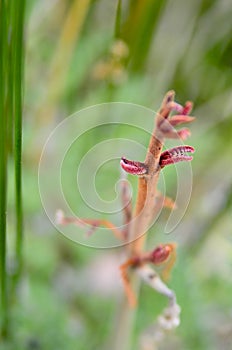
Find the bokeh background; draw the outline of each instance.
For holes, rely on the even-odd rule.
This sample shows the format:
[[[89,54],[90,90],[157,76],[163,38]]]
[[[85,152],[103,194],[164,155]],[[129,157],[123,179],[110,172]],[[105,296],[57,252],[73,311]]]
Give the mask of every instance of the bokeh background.
[[[164,210],[155,226],[150,230],[147,245],[150,249],[159,242],[173,241],[178,242],[178,259],[169,284],[175,290],[182,309],[181,324],[174,334],[168,336],[159,349],[203,350],[232,349],[232,274],[232,168],[231,164],[232,144],[232,8],[230,0],[198,0],[194,1],[172,0],[122,0],[120,9],[116,0],[35,0],[27,2],[25,21],[25,74],[23,130],[23,198],[25,231],[23,248],[24,270],[17,296],[11,310],[12,336],[6,344],[0,344],[1,349],[91,350],[112,348],[117,322],[116,317],[119,301],[123,292],[118,272],[120,249],[107,250],[91,249],[68,240],[57,231],[46,216],[40,200],[37,173],[42,148],[48,136],[58,123],[82,108],[101,103],[117,101],[135,103],[154,110],[158,108],[165,92],[174,88],[178,102],[194,101],[195,108],[193,114],[197,119],[191,127],[192,135],[187,142],[197,149],[192,163],[193,181],[191,200],[183,220],[171,234],[164,234],[164,224],[169,211]],[[166,303],[164,298],[143,285],[141,291],[133,335],[133,349],[139,349],[139,338],[142,330],[153,322]],[[133,137],[134,129],[97,128],[86,135],[77,151],[80,159],[96,142],[115,137]],[[112,190],[120,174],[116,161],[108,164],[97,180],[97,191],[105,200],[113,196]],[[9,203],[8,244],[12,247],[14,236],[14,221],[11,215],[14,205],[13,187],[9,186]],[[176,183],[171,167],[164,172],[168,195],[175,196]],[[82,201],[69,185],[70,196],[75,196],[76,207],[82,209]],[[66,166],[67,176],[71,170],[73,162],[71,157]],[[136,191],[136,179],[131,179],[132,186]],[[14,181],[10,178],[13,172],[9,171],[9,185]],[[149,136],[144,135],[144,143],[148,142]]]

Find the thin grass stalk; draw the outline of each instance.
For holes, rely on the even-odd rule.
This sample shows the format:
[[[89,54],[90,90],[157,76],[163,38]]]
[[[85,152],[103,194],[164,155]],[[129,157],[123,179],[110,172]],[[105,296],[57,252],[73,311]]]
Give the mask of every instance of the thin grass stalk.
[[[125,40],[130,48],[130,54],[129,59],[130,63],[129,67],[130,71],[135,72],[141,72],[144,68],[145,63],[148,56],[155,28],[158,22],[160,16],[159,15],[163,8],[164,2],[162,2],[151,0],[145,1],[133,1],[133,5],[131,2],[130,11],[126,23],[123,25],[122,34],[123,39]]]
[[[13,89],[14,105],[14,153],[15,175],[15,197],[16,219],[16,265],[17,267],[15,276],[17,281],[20,277],[22,269],[23,247],[23,220],[22,197],[22,117],[23,83],[23,75],[24,47],[23,38],[24,20],[25,0],[15,2],[13,10],[13,30],[14,34],[13,43],[13,59],[14,67],[13,65],[14,83]]]
[[[8,44],[7,41],[7,32],[6,9],[6,2],[3,0],[0,4],[0,50],[1,54],[0,57],[0,79],[2,88],[0,90],[0,115],[1,119],[0,136],[0,278],[1,298],[0,302],[1,314],[1,328],[0,330],[2,338],[7,338],[8,332],[8,311],[7,288],[6,250],[6,215],[7,207],[6,209],[7,189],[7,125],[6,104],[6,85],[7,49]]]
[[[14,138],[13,134],[14,128],[13,123],[14,125],[14,121],[13,112],[14,114],[13,107],[14,102],[13,95],[13,59],[12,55],[13,51],[12,42],[12,19],[13,21],[12,11],[14,6],[13,2],[9,1],[7,3],[7,12],[8,16],[7,20],[8,36],[8,50],[7,55],[8,59],[7,64],[8,62],[7,75],[7,83],[6,81],[7,87],[6,105],[7,121],[7,142],[8,152],[11,153],[13,152],[13,138]]]
[[[118,0],[116,11],[115,23],[114,34],[115,39],[120,38],[121,34],[121,15],[122,7],[121,0]]]

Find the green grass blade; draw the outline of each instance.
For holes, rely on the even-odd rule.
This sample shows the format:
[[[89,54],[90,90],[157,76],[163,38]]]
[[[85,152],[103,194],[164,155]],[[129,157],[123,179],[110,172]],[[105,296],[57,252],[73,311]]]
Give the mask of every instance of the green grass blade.
[[[7,53],[7,79],[6,83],[7,89],[6,87],[7,92],[6,101],[7,126],[7,144],[8,152],[11,153],[13,152],[13,134],[14,126],[13,128],[14,119],[13,112],[14,114],[13,107],[14,102],[13,97],[13,59],[12,55],[13,51],[12,42],[12,12],[14,4],[10,1],[8,1],[6,5],[7,5],[6,9],[7,13],[7,30],[8,34],[7,38],[8,42]]]
[[[126,41],[130,48],[130,70],[134,72],[141,72],[144,68],[145,63],[150,50],[155,30],[160,17],[159,17],[166,2],[162,2],[151,0],[145,1],[138,1],[134,2],[134,6],[130,6],[130,12],[127,20],[123,27],[122,37]]]
[[[8,333],[8,313],[7,290],[7,282],[6,259],[6,209],[7,187],[7,140],[6,136],[7,130],[6,99],[6,86],[7,48],[8,45],[7,40],[7,30],[6,9],[6,5],[5,1],[2,1],[0,6],[0,53],[1,51],[0,60],[0,79],[2,87],[0,90],[0,115],[1,119],[0,136],[0,278],[1,298],[0,302],[1,316],[1,334],[2,338],[6,338]]]
[[[14,149],[15,171],[15,184],[16,228],[16,264],[17,262],[16,281],[19,277],[22,269],[22,255],[23,233],[23,223],[22,200],[22,105],[23,93],[22,89],[23,75],[24,46],[23,39],[23,30],[24,18],[25,0],[15,2],[13,10],[13,30],[14,34],[13,41],[13,57],[14,67],[13,71],[14,79]]]
[[[120,38],[121,34],[121,10],[122,12],[121,0],[118,0],[116,12],[115,25],[114,31],[114,35],[115,39]]]

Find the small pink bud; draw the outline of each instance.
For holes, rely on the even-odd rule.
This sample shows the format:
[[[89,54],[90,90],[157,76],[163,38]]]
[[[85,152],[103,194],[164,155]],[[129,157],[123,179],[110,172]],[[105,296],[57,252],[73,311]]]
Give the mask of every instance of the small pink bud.
[[[180,130],[177,132],[178,137],[182,139],[182,140],[186,140],[187,138],[191,136],[191,133],[189,129],[188,128],[184,128]]]
[[[190,130],[187,128],[183,128],[178,131],[174,129],[173,125],[172,124],[172,119],[168,120],[165,120],[160,124],[159,129],[162,133],[165,138],[172,139],[180,139],[184,140],[188,138],[191,134]],[[174,120],[174,125],[175,123],[175,118]],[[185,115],[184,117],[186,118]],[[178,125],[178,120],[177,123]]]
[[[154,249],[151,253],[150,258],[150,262],[154,264],[159,264],[163,262],[168,258],[170,254],[172,249],[171,248],[169,245],[160,245]]]
[[[193,104],[191,101],[187,101],[185,104],[185,105],[182,112],[183,115],[187,115],[191,112],[193,105]]]
[[[195,117],[191,117],[183,114],[181,115],[176,115],[172,116],[169,120],[169,123],[173,126],[174,126],[184,123],[189,123],[195,120]]]
[[[169,107],[171,111],[175,111],[181,114],[183,113],[183,111],[184,107],[180,104],[174,101],[172,101],[168,104],[168,108]]]
[[[180,104],[174,101],[172,101],[169,103],[169,107],[171,111],[175,111],[180,114],[184,115],[188,115],[191,112],[193,104],[191,103],[193,102],[188,101],[186,102],[184,106],[183,106]]]

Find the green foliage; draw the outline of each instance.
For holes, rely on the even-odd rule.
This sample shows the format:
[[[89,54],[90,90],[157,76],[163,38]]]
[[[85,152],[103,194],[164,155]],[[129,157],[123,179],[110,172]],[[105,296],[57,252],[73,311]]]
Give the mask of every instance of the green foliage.
[[[5,89],[2,88],[0,92],[0,113],[1,117],[2,125],[0,129],[0,278],[1,300],[1,337],[7,337],[8,331],[8,313],[7,290],[7,283],[6,260],[6,224],[7,192],[7,124],[6,105],[6,101],[7,97]],[[0,30],[0,49],[1,53],[0,64],[0,80],[4,88],[7,84],[7,80],[6,69],[8,60],[6,46],[7,48],[7,27],[6,8],[6,4],[4,0],[1,5],[0,21],[1,25]]]
[[[1,324],[1,334],[3,338],[7,338],[9,333],[8,326],[9,313],[8,306],[8,299],[12,292],[9,286],[9,277],[7,271],[7,257],[8,259],[7,244],[6,216],[7,210],[7,187],[8,185],[7,176],[8,156],[13,152],[15,167],[14,171],[15,175],[15,213],[16,219],[15,258],[14,285],[15,286],[20,276],[22,264],[22,194],[21,186],[22,180],[21,172],[22,154],[22,95],[23,73],[23,63],[24,59],[23,54],[24,2],[23,0],[13,4],[9,1],[2,1],[0,10],[1,28],[1,53],[0,78],[2,85],[0,101],[1,126],[0,163],[0,174],[1,172],[0,185],[1,202],[0,209],[0,220],[1,250],[0,254],[1,258],[1,307],[2,311]]]

